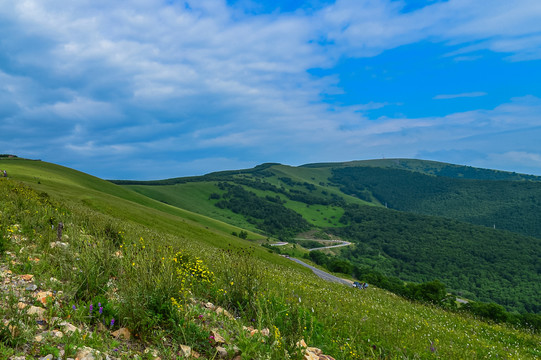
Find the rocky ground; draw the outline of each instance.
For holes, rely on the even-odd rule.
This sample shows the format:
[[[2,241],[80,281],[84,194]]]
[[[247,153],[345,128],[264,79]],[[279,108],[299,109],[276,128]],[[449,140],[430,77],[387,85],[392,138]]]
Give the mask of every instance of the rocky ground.
[[[148,359],[153,360],[186,358],[191,359],[209,358],[198,353],[189,344],[183,345],[173,353],[165,351],[168,341],[165,337],[162,344],[144,344],[140,339],[136,339],[127,327],[113,330],[102,323],[89,325],[73,318],[65,310],[69,301],[63,292],[55,289],[62,288],[62,282],[54,278],[43,279],[37,274],[21,271],[21,265],[27,261],[38,265],[41,260],[33,251],[32,245],[25,244],[25,239],[15,234],[11,240],[19,244],[19,252],[5,251],[4,260],[0,265],[0,288],[3,295],[0,301],[2,312],[0,340],[5,343],[12,344],[14,351],[7,359],[12,360],[38,359],[49,360]],[[199,321],[197,326],[201,326],[211,333],[209,341],[214,351],[214,358],[239,360],[244,358],[242,353],[235,344],[236,332],[243,332],[242,336],[255,338],[263,342],[268,341],[271,329],[257,329],[250,326],[236,325],[237,319],[226,310],[209,302],[191,299],[189,306],[197,309],[207,321]],[[320,349],[308,346],[302,339],[298,344],[305,360],[334,360],[331,356],[322,354]],[[59,247],[68,249],[69,243],[58,241],[50,244],[51,248]],[[96,348],[84,345],[95,338]]]

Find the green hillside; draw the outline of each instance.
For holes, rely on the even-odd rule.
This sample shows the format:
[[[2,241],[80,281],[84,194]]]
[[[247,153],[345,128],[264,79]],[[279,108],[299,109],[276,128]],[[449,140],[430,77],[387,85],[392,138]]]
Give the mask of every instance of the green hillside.
[[[478,320],[467,313],[456,313],[406,300],[373,287],[362,291],[319,279],[309,271],[284,258],[268,252],[261,247],[229,235],[226,226],[149,199],[149,207],[138,194],[87,175],[48,163],[13,159],[0,162],[0,168],[7,169],[10,179],[0,179],[0,268],[5,285],[0,306],[0,356],[7,359],[13,356],[33,358],[62,353],[66,357],[72,357],[89,348],[123,359],[177,358],[187,345],[201,359],[215,359],[221,350],[229,360],[241,353],[242,358],[266,359],[304,359],[305,350],[294,345],[301,340],[338,359],[402,358],[406,359],[507,358],[533,359],[539,357],[540,336],[532,331]],[[20,281],[26,286],[32,281],[45,295],[34,297],[31,289],[18,294]],[[113,331],[128,329],[134,337],[128,341],[112,336]],[[65,223],[62,234],[50,226]],[[24,307],[44,310],[32,316]],[[68,324],[77,330],[68,332]],[[223,309],[234,315],[225,316]]]
[[[541,238],[541,224],[539,216],[541,212],[541,182],[530,180],[478,180],[429,175],[405,170],[370,167],[349,167],[334,169],[330,181],[339,185],[343,192],[363,198],[370,196],[376,198],[378,202],[397,210],[422,214],[441,216],[475,224],[503,229],[522,234]]]
[[[509,180],[518,181],[522,180],[541,181],[541,177],[539,176],[490,169],[478,168],[470,166],[465,166],[426,160],[410,159],[379,159],[375,160],[366,160],[338,163],[319,163],[302,165],[301,167],[321,169],[322,168],[330,168],[334,169],[338,168],[355,167],[374,167],[379,168],[404,170],[442,177],[471,179],[482,180]]]
[[[352,241],[357,245],[334,251],[335,255],[350,262],[353,269],[365,267],[402,280],[422,282],[438,278],[457,293],[473,299],[499,303],[511,311],[540,312],[538,299],[541,295],[538,254],[541,235],[541,180],[535,176],[428,161],[404,159],[384,159],[341,163],[309,164],[297,167],[274,164],[264,164],[251,169],[213,173],[199,177],[179,178],[148,182],[116,181],[125,187],[155,199],[278,239],[292,241],[296,234],[310,229],[321,229]]]
[[[254,217],[247,214],[242,215],[226,206],[219,208],[215,205],[220,202],[222,196],[229,192],[219,183],[238,185],[257,196],[270,206],[275,206],[277,197],[285,208],[293,210],[301,215],[307,222],[316,227],[341,226],[338,220],[343,213],[342,204],[346,203],[367,204],[367,202],[341,192],[337,186],[329,186],[325,183],[331,174],[329,169],[296,168],[277,164],[264,164],[253,169],[213,173],[199,177],[179,178],[155,181],[113,181],[114,183],[165,203],[205,215],[225,222],[256,231],[263,232],[268,235],[277,235],[279,231],[274,232],[264,231],[254,223]],[[230,196],[241,196],[239,192]]]
[[[541,277],[539,272],[541,261],[541,239],[488,228],[432,216],[423,216],[386,209],[357,206],[349,206],[342,220],[349,225],[332,231],[337,235],[356,244],[342,249],[339,255],[359,267],[359,273],[373,270],[408,281],[423,282],[437,279],[443,282],[458,295],[485,302],[494,302],[504,305],[507,309],[520,312],[541,313],[541,305],[538,300],[541,293]]]
[[[7,170],[10,176],[31,186],[37,190],[58,196],[64,199],[79,202],[109,215],[124,217],[141,222],[146,225],[150,225],[156,221],[161,228],[175,231],[179,221],[195,224],[213,229],[222,233],[229,234],[233,231],[240,231],[241,229],[205,216],[188,211],[178,207],[171,206],[122,188],[106,181],[75,170],[45,162],[16,158],[14,159],[0,159],[0,167]],[[255,238],[261,238],[255,234],[251,235]]]

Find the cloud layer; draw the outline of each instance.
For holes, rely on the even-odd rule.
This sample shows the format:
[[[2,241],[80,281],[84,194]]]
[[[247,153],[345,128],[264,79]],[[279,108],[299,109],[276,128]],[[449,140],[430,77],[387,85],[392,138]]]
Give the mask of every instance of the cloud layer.
[[[485,52],[500,53],[508,62],[541,60],[541,3],[536,0],[476,2],[459,0],[430,1],[423,7],[407,12],[403,1],[341,0],[287,12],[273,11],[254,15],[240,2],[233,7],[220,0],[174,1],[133,0],[128,7],[119,2],[75,0],[69,2],[54,0],[0,0],[0,32],[4,35],[0,44],[0,150],[61,163],[107,178],[164,178],[253,165],[267,160],[295,164],[317,161],[340,161],[385,156],[413,157],[431,154],[445,161],[454,152],[475,154],[476,158],[459,158],[460,162],[513,169],[513,161],[537,165],[526,168],[541,175],[540,152],[527,145],[532,138],[541,135],[536,121],[541,113],[541,104],[537,94],[510,94],[499,106],[421,118],[392,114],[373,117],[370,110],[387,108],[385,103],[343,104],[324,100],[326,94],[341,93],[340,78],[346,75],[332,70],[346,58],[371,58],[391,49],[426,42],[440,46],[445,57],[474,58]],[[434,100],[484,97],[490,89],[435,96]],[[311,69],[327,69],[327,76],[314,76]],[[153,169],[152,175],[141,175],[141,166]],[[526,140],[514,143],[518,131]]]

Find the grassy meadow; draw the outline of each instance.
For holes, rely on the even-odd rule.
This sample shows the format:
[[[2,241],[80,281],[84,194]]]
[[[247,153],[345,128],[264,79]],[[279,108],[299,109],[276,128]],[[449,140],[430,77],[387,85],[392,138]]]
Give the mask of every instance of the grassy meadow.
[[[188,345],[204,359],[218,359],[218,345],[223,345],[230,360],[239,354],[244,359],[303,359],[303,351],[296,345],[301,339],[336,359],[535,359],[541,357],[541,336],[528,330],[482,321],[470,315],[448,312],[438,308],[409,301],[374,287],[362,291],[321,280],[306,269],[255,244],[229,235],[238,228],[146,198],[134,192],[79,172],[43,162],[10,159],[0,161],[0,168],[7,169],[10,179],[0,179],[0,249],[3,274],[10,270],[13,276],[32,274],[38,287],[52,291],[44,304],[26,294],[24,302],[45,308],[44,322],[39,322],[16,306],[21,299],[15,292],[5,291],[0,305],[0,358],[22,355],[32,358],[63,351],[64,357],[74,357],[79,349],[86,346],[117,358],[168,359],[182,358],[182,345]],[[68,321],[80,330],[60,338],[50,335],[63,321]],[[134,336],[128,341],[115,338],[110,332],[126,327]],[[61,240],[66,246],[50,246],[58,240],[56,227],[60,221],[65,225]],[[36,341],[36,333],[47,330],[46,341]],[[212,310],[208,303],[227,311]],[[258,234],[250,233],[249,239],[257,239]]]

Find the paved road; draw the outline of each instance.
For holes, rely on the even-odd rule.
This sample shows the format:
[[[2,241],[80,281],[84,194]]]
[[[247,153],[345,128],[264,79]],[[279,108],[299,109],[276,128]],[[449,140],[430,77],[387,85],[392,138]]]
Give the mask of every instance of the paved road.
[[[307,249],[308,251],[312,251],[326,249],[340,247],[352,245],[352,243],[346,241],[338,240],[327,240],[325,241],[334,242],[340,242],[340,244],[327,246],[315,248]],[[270,244],[270,246],[283,246],[289,244],[288,242],[277,242],[279,243]],[[310,240],[308,239],[297,239],[300,240]]]
[[[300,260],[295,258],[289,258],[289,259],[302,265],[312,270],[316,275],[325,280],[344,284],[351,287],[353,283],[352,281],[346,280],[335,276],[323,271],[316,268],[312,266],[307,264]]]
[[[340,241],[341,243],[337,245],[334,245],[322,247],[308,249],[308,251],[312,251],[326,249],[339,247],[348,246],[352,244],[352,243],[345,241]]]

